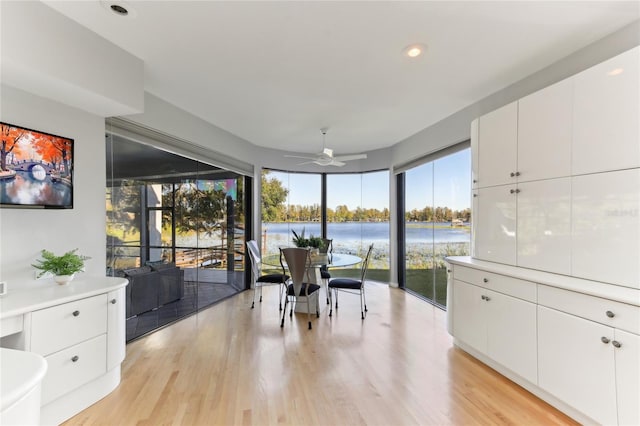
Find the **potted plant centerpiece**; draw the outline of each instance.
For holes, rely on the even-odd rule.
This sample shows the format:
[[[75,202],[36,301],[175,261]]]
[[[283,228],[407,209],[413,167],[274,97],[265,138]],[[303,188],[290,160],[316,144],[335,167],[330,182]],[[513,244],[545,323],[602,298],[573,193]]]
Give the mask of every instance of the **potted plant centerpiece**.
[[[53,252],[43,249],[41,252],[42,259],[37,260],[38,263],[31,265],[42,271],[36,276],[39,278],[45,274],[50,273],[54,275],[54,281],[61,285],[66,284],[72,280],[77,272],[83,271],[84,265],[84,261],[91,258],[83,255],[76,254],[77,249],[69,251],[60,256],[55,255]]]
[[[309,238],[305,238],[305,228],[303,228],[301,233],[298,235],[293,229],[292,232],[294,236],[292,240],[296,247],[309,247],[313,250],[314,254],[318,254],[320,249],[324,247],[324,240],[320,237],[316,237],[311,234]]]

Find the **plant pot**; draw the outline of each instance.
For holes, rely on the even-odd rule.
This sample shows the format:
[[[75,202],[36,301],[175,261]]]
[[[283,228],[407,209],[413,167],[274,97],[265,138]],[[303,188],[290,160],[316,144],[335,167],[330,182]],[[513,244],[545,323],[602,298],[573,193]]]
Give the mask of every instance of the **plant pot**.
[[[72,274],[70,275],[55,275],[54,277],[54,281],[60,285],[65,285],[72,281],[75,275],[76,274]]]

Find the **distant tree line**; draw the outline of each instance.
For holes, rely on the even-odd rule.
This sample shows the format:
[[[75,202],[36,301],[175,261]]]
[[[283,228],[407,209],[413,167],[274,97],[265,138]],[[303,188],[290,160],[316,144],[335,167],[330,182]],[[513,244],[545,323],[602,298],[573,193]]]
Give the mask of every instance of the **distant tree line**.
[[[278,179],[268,176],[269,172],[265,170],[262,175],[262,222],[285,222],[290,221],[309,222],[321,220],[321,206],[317,204],[304,206],[300,205],[290,205],[286,203],[289,192]],[[374,208],[370,209],[358,207],[352,211],[345,205],[339,205],[335,209],[327,208],[327,222],[336,222],[364,221],[373,222],[385,222],[390,220],[390,213],[388,207],[381,210]],[[430,222],[449,222],[455,219],[460,219],[466,222],[470,220],[471,212],[469,208],[462,210],[452,210],[447,207],[426,207],[422,209],[413,209],[405,214],[405,219],[409,221]]]
[[[435,208],[427,206],[423,209],[413,209],[410,211],[405,213],[405,221],[430,222],[450,222],[454,219],[459,219],[465,222],[469,222],[471,218],[471,209],[469,208],[461,210],[453,210],[447,207],[435,207]]]

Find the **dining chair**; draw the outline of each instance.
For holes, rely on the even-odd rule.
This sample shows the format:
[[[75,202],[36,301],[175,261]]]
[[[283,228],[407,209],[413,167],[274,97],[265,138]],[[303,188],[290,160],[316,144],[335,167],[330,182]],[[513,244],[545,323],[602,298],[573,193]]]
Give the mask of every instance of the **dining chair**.
[[[328,270],[328,266],[323,264],[320,268],[321,279],[323,283],[325,288],[326,298],[326,303],[328,304],[330,303],[329,298],[329,290],[328,285],[330,278],[331,280],[331,275]],[[332,239],[323,238],[323,248],[319,251],[323,254],[328,254],[326,255],[331,256],[333,248],[332,245]]]
[[[330,309],[329,316],[332,317],[332,308],[331,291],[333,288],[336,300],[335,305],[336,311],[338,308],[338,292],[343,291],[353,293],[357,292],[360,296],[361,310],[361,317],[364,321],[365,314],[368,310],[366,305],[365,284],[365,279],[369,261],[370,259],[373,248],[373,244],[370,244],[366,255],[362,263],[360,276],[360,280],[348,278],[335,278],[329,281],[328,287],[329,285]]]
[[[262,274],[262,265],[260,253],[256,240],[250,240],[246,242],[247,250],[251,264],[252,278],[252,282],[254,290],[253,299],[251,307],[253,309],[255,305],[256,294],[259,290],[259,302],[262,302],[262,287],[265,285],[272,285],[279,284],[280,288],[279,309],[282,310],[282,298],[289,276],[284,273],[284,268],[282,273]]]
[[[307,304],[308,329],[312,329],[311,316],[311,296],[315,295],[316,313],[316,317],[319,317],[319,311],[318,292],[321,286],[309,282],[311,281],[309,273],[314,271],[311,265],[310,249],[306,248],[301,248],[293,247],[291,248],[282,248],[281,251],[285,260],[291,276],[291,282],[287,287],[284,310],[282,316],[281,327],[284,327],[284,320],[286,313],[287,305],[291,299],[290,317],[293,316],[294,303],[298,302],[300,297],[304,297]]]

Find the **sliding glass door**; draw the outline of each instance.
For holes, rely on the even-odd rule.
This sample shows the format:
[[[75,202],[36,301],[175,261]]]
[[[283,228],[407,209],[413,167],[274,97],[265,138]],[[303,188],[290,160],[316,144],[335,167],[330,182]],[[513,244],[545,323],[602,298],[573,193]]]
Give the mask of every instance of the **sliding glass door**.
[[[404,288],[420,295],[437,305],[446,306],[446,279],[445,256],[470,255],[470,222],[471,218],[470,197],[470,149],[466,148],[455,153],[440,157],[406,171],[404,178],[404,231],[403,235],[405,255],[404,260]]]
[[[107,221],[107,274],[128,278],[126,315],[127,319],[127,341],[131,340],[243,290],[245,286],[244,262],[245,224],[245,177],[236,173],[163,151],[153,147],[112,135],[107,141],[107,178],[106,199]]]

